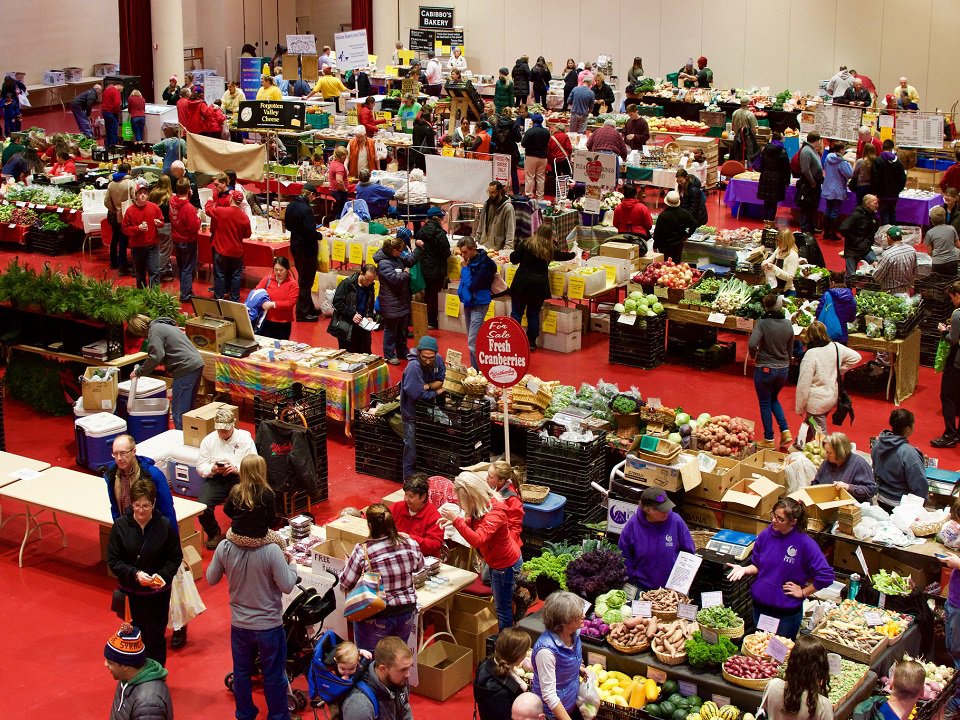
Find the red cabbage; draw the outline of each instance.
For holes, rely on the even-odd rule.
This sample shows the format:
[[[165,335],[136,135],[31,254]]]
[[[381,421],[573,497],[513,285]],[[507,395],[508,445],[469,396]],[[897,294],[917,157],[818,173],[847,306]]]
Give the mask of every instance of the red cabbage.
[[[566,570],[567,586],[569,590],[588,599],[592,600],[598,595],[612,589],[621,588],[627,580],[627,576],[623,559],[619,550],[601,549],[585,553],[568,564]]]

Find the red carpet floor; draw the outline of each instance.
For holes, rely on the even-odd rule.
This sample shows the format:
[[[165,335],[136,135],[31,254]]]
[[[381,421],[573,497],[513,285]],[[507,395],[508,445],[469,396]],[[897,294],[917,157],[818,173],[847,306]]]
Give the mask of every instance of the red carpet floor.
[[[98,531],[91,523],[61,517],[70,544],[62,550],[56,533],[49,531],[27,548],[24,568],[17,568],[17,558],[24,522],[17,517],[0,528],[0,637],[6,637],[0,659],[0,717],[18,720],[35,717],[91,717],[107,715],[114,684],[102,661],[103,643],[118,625],[108,609],[112,582],[99,560]],[[575,385],[602,380],[637,386],[644,396],[660,397],[665,404],[683,406],[687,411],[735,414],[760,421],[751,379],[741,374],[746,342],[738,335],[738,363],[710,373],[670,363],[648,372],[607,363],[607,335],[586,334],[582,351],[571,356],[541,350],[533,356],[533,374]],[[223,686],[223,677],[230,670],[229,611],[226,584],[211,588],[203,581],[197,584],[209,610],[190,624],[188,646],[168,655],[169,682],[178,717],[233,717],[233,698]],[[76,452],[71,419],[40,416],[14,400],[5,400],[7,450],[73,468]],[[331,517],[343,506],[367,504],[396,489],[396,484],[355,473],[353,448],[339,425],[331,423],[329,434],[330,500],[313,507],[318,520]],[[920,368],[918,391],[903,404],[917,415],[916,445],[940,460],[941,467],[957,468],[957,450],[935,451],[927,443],[940,433],[939,379],[930,369]],[[856,422],[843,428],[861,448],[885,426],[892,405],[879,397],[854,396]],[[97,248],[92,257],[76,255],[51,260],[56,267],[79,266],[87,275],[108,272],[105,249]],[[466,720],[472,713],[472,693],[468,686],[442,705],[446,717]],[[294,326],[294,338],[319,345],[331,344],[324,323]],[[729,228],[752,222],[734,220],[713,194],[709,197],[710,224]],[[39,267],[51,258],[26,254],[16,248],[0,247],[0,265],[19,254],[21,260]],[[436,717],[441,704],[413,695],[414,715],[419,718]],[[55,113],[27,123],[73,130],[71,116]],[[450,347],[467,352],[465,336],[438,331],[441,352]],[[830,267],[840,268],[839,242],[822,244]],[[792,413],[794,389],[786,388],[781,397],[794,427],[800,419]],[[21,510],[16,503],[3,502],[3,519]],[[209,276],[195,284],[195,293],[205,297]],[[394,380],[399,380],[401,368],[390,369]],[[248,407],[244,427],[252,429]],[[305,679],[299,678],[294,686],[305,688]]]

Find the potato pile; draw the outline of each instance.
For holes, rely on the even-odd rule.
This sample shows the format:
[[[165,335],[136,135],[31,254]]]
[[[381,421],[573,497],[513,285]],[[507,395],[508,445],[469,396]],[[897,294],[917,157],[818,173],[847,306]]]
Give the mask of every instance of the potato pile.
[[[695,622],[691,622],[681,619],[672,622],[660,624],[652,640],[652,648],[655,652],[674,657],[686,656],[685,642],[690,638],[699,630],[699,625]]]
[[[645,591],[641,593],[640,598],[646,601],[651,601],[653,612],[672,613],[676,613],[678,605],[682,603],[689,603],[690,601],[688,597],[674,590],[662,588],[661,589]]]
[[[644,647],[648,646],[657,629],[657,621],[655,617],[647,618],[633,617],[621,623],[613,623],[610,627],[610,632],[607,636],[607,640],[614,644],[626,647]]]

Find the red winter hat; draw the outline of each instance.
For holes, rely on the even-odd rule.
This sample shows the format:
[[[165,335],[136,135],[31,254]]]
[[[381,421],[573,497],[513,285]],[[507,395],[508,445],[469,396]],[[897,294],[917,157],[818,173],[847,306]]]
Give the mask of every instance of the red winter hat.
[[[231,193],[231,197],[234,202],[238,204],[242,203],[244,201],[245,197],[243,192],[239,190],[235,190]]]

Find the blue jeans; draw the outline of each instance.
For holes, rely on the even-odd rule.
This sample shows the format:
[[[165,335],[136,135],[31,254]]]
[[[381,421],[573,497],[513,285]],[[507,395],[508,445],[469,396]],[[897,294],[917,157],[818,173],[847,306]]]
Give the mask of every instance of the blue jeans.
[[[231,644],[234,676],[233,683],[237,720],[255,720],[260,709],[253,703],[251,678],[254,673],[254,661],[258,657],[263,681],[264,694],[267,704],[267,720],[291,720],[287,705],[287,695],[289,684],[285,671],[286,651],[286,638],[283,625],[267,630],[251,630],[231,626]]]
[[[516,578],[522,569],[523,560],[522,555],[514,565],[501,569],[490,568],[491,587],[500,631],[513,626],[514,622],[512,603]]]
[[[160,286],[159,273],[159,250],[157,245],[145,247],[130,248],[132,256],[137,288],[156,287]]]
[[[953,659],[955,667],[960,671],[960,609],[948,601],[945,605],[945,645],[947,650]],[[953,711],[960,710],[960,691],[951,700],[948,707],[948,711]],[[955,569],[954,572],[960,572]]]
[[[105,146],[108,147],[118,144],[119,140],[119,118],[116,114],[106,111],[102,111],[102,115],[105,125]]]
[[[197,243],[179,243],[175,244],[175,255],[180,277],[180,298],[181,302],[189,301],[192,295],[192,284],[197,262]]]
[[[782,637],[785,637],[792,640],[796,638],[802,623],[803,616],[802,609],[796,613],[788,616],[780,617],[779,627],[776,634]],[[754,626],[758,622],[761,614],[768,614],[754,606],[753,612]]]
[[[405,315],[398,318],[383,318],[383,326],[384,330],[383,339],[383,355],[385,359],[390,359],[397,358],[401,360],[405,360],[408,354],[407,335],[407,328],[409,324],[409,316]]]
[[[135,141],[140,142],[144,141],[145,123],[145,117],[138,117],[130,119]]]
[[[203,368],[194,371],[173,379],[172,390],[172,411],[174,428],[182,431],[182,415],[191,410],[196,396]]]
[[[478,369],[476,357],[476,346],[477,338],[480,328],[483,323],[489,304],[470,306],[464,306],[464,311],[466,315],[468,344],[471,366]]]
[[[83,108],[71,105],[71,110],[73,114],[79,130],[85,137],[92,138],[93,136],[93,132],[89,116]]]
[[[228,299],[234,302],[240,302],[240,289],[243,267],[243,257],[232,257],[217,253],[214,259],[214,294],[216,299],[223,299],[228,292]]]
[[[544,299],[534,299],[529,301],[513,298],[512,302],[511,317],[520,325],[525,311],[527,318],[527,335],[530,347],[534,348],[540,332],[540,315]]]
[[[384,618],[376,618],[354,623],[354,640],[359,649],[373,653],[379,640],[389,636],[398,637],[405,643],[416,627],[416,613],[411,611],[403,614]]]
[[[835,219],[839,216],[841,205],[842,207],[844,200],[842,199],[838,200],[830,199],[825,200],[825,216],[831,219]]]
[[[876,262],[876,254],[871,250],[865,257],[861,258],[849,257],[845,257],[845,265],[846,279],[848,280],[856,273],[857,267],[861,259],[865,260],[870,263]]]
[[[775,437],[772,421],[774,416],[781,431],[788,430],[788,425],[785,417],[783,408],[778,399],[779,393],[785,385],[788,377],[788,368],[776,368],[756,367],[754,374],[754,384],[759,404],[765,440],[771,440]]]
[[[415,418],[405,419],[403,420],[404,432],[404,443],[402,459],[403,475],[404,480],[410,477],[415,472],[416,462],[415,432]]]

